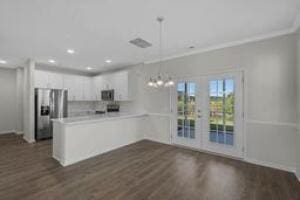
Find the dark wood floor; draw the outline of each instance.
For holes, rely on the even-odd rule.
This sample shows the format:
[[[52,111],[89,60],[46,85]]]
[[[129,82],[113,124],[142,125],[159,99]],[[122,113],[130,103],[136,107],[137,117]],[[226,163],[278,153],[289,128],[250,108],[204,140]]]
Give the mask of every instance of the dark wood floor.
[[[46,141],[34,144],[28,144],[23,141],[20,136],[10,134],[0,136],[0,200],[23,200],[27,199],[42,200],[54,199],[59,200],[91,200],[95,199],[120,200],[141,200],[145,199],[160,200],[235,200],[240,199],[271,200],[275,199],[290,200],[300,200],[300,185],[293,174],[273,169],[258,166],[216,156],[147,141],[143,141],[102,155],[64,168],[51,158],[51,141]]]

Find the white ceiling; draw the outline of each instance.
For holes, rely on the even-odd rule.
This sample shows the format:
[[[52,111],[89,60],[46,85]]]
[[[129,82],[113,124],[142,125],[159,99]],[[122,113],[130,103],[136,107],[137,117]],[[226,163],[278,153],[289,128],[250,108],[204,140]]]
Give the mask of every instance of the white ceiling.
[[[15,66],[22,65],[27,58],[33,58],[42,63],[53,57],[57,62],[56,66],[67,67],[84,71],[87,66],[95,67],[97,71],[108,70],[158,59],[158,38],[159,24],[155,21],[157,16],[165,16],[163,37],[164,41],[164,56],[172,56],[186,53],[190,51],[189,46],[195,46],[197,50],[217,45],[246,39],[289,29],[292,27],[299,8],[299,0],[228,0],[224,1],[216,0],[78,0],[0,0],[0,58],[7,60],[7,66]],[[137,48],[127,41],[140,37],[152,43],[152,47],[145,49]],[[69,47],[77,52],[73,55],[65,53]],[[112,63],[107,65],[104,61],[111,58]]]

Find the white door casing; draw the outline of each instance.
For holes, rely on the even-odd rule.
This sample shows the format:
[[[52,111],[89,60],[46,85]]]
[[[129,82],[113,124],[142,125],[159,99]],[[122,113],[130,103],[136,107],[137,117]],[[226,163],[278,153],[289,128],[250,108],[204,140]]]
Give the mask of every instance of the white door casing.
[[[171,93],[171,108],[173,112],[172,121],[172,127],[171,140],[173,144],[184,146],[196,149],[218,153],[239,158],[243,158],[243,149],[244,143],[243,126],[244,122],[243,115],[243,74],[240,70],[236,72],[230,72],[207,75],[194,78],[189,78],[179,79],[176,81],[176,85]],[[195,90],[196,115],[195,122],[195,138],[183,137],[178,137],[178,123],[177,96],[178,98],[177,90],[178,84],[183,83],[184,82],[196,83]],[[227,111],[222,113],[224,124],[220,124],[218,119],[215,126],[211,125],[210,120],[211,112],[210,103],[210,99],[214,99],[214,97],[210,97],[210,85],[212,86],[214,82],[223,83],[225,89],[226,83],[231,83],[230,90],[233,90],[234,107],[232,112],[233,116],[233,125],[227,125],[226,117],[227,115]],[[224,128],[220,131],[212,131],[213,127],[219,127],[219,126]],[[220,94],[224,94],[224,104],[228,97],[225,90],[223,93],[219,92]],[[217,95],[216,99],[223,99]],[[228,142],[224,142],[227,138]]]

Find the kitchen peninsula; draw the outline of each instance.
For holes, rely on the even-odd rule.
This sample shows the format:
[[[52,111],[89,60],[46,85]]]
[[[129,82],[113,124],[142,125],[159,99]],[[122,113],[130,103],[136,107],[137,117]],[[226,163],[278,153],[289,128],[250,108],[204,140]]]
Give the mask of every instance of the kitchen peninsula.
[[[143,128],[142,123],[148,115],[142,113],[138,114],[128,113],[109,113],[102,115],[97,115],[81,117],[54,119],[53,122],[53,157],[60,162],[61,165],[66,166],[89,158],[121,147],[138,141],[144,138],[142,128]]]

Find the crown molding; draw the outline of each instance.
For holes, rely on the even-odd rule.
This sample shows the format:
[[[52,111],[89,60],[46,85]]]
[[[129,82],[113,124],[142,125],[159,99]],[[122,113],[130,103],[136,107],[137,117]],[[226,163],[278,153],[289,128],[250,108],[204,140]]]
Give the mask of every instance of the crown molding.
[[[292,34],[296,32],[296,28],[294,26],[291,28],[279,31],[276,31],[271,33],[253,37],[241,40],[225,43],[218,45],[214,45],[206,48],[202,48],[192,51],[190,51],[186,53],[177,54],[175,55],[166,57],[161,60],[162,61],[166,61],[174,59],[183,57],[212,51],[241,45],[254,42],[265,40],[281,36]],[[160,62],[160,60],[158,59],[153,60],[146,61],[142,64],[151,64]]]
[[[11,66],[0,66],[0,69],[5,69],[12,70],[16,70],[18,68],[14,66],[13,67]]]
[[[300,31],[300,11],[295,18],[292,28],[293,31],[295,32]]]
[[[252,37],[245,39],[225,43],[218,45],[214,45],[209,47],[197,49],[193,51],[190,51],[185,53],[177,54],[163,58],[161,61],[166,61],[187,56],[203,53],[221,49],[237,46],[244,44],[265,40],[281,36],[292,34],[298,31],[300,31],[300,11],[296,16],[292,25],[291,28],[286,29],[278,31],[275,31],[270,33]],[[159,59],[155,59],[153,60],[146,61],[142,64],[151,64],[160,62],[160,60]]]

